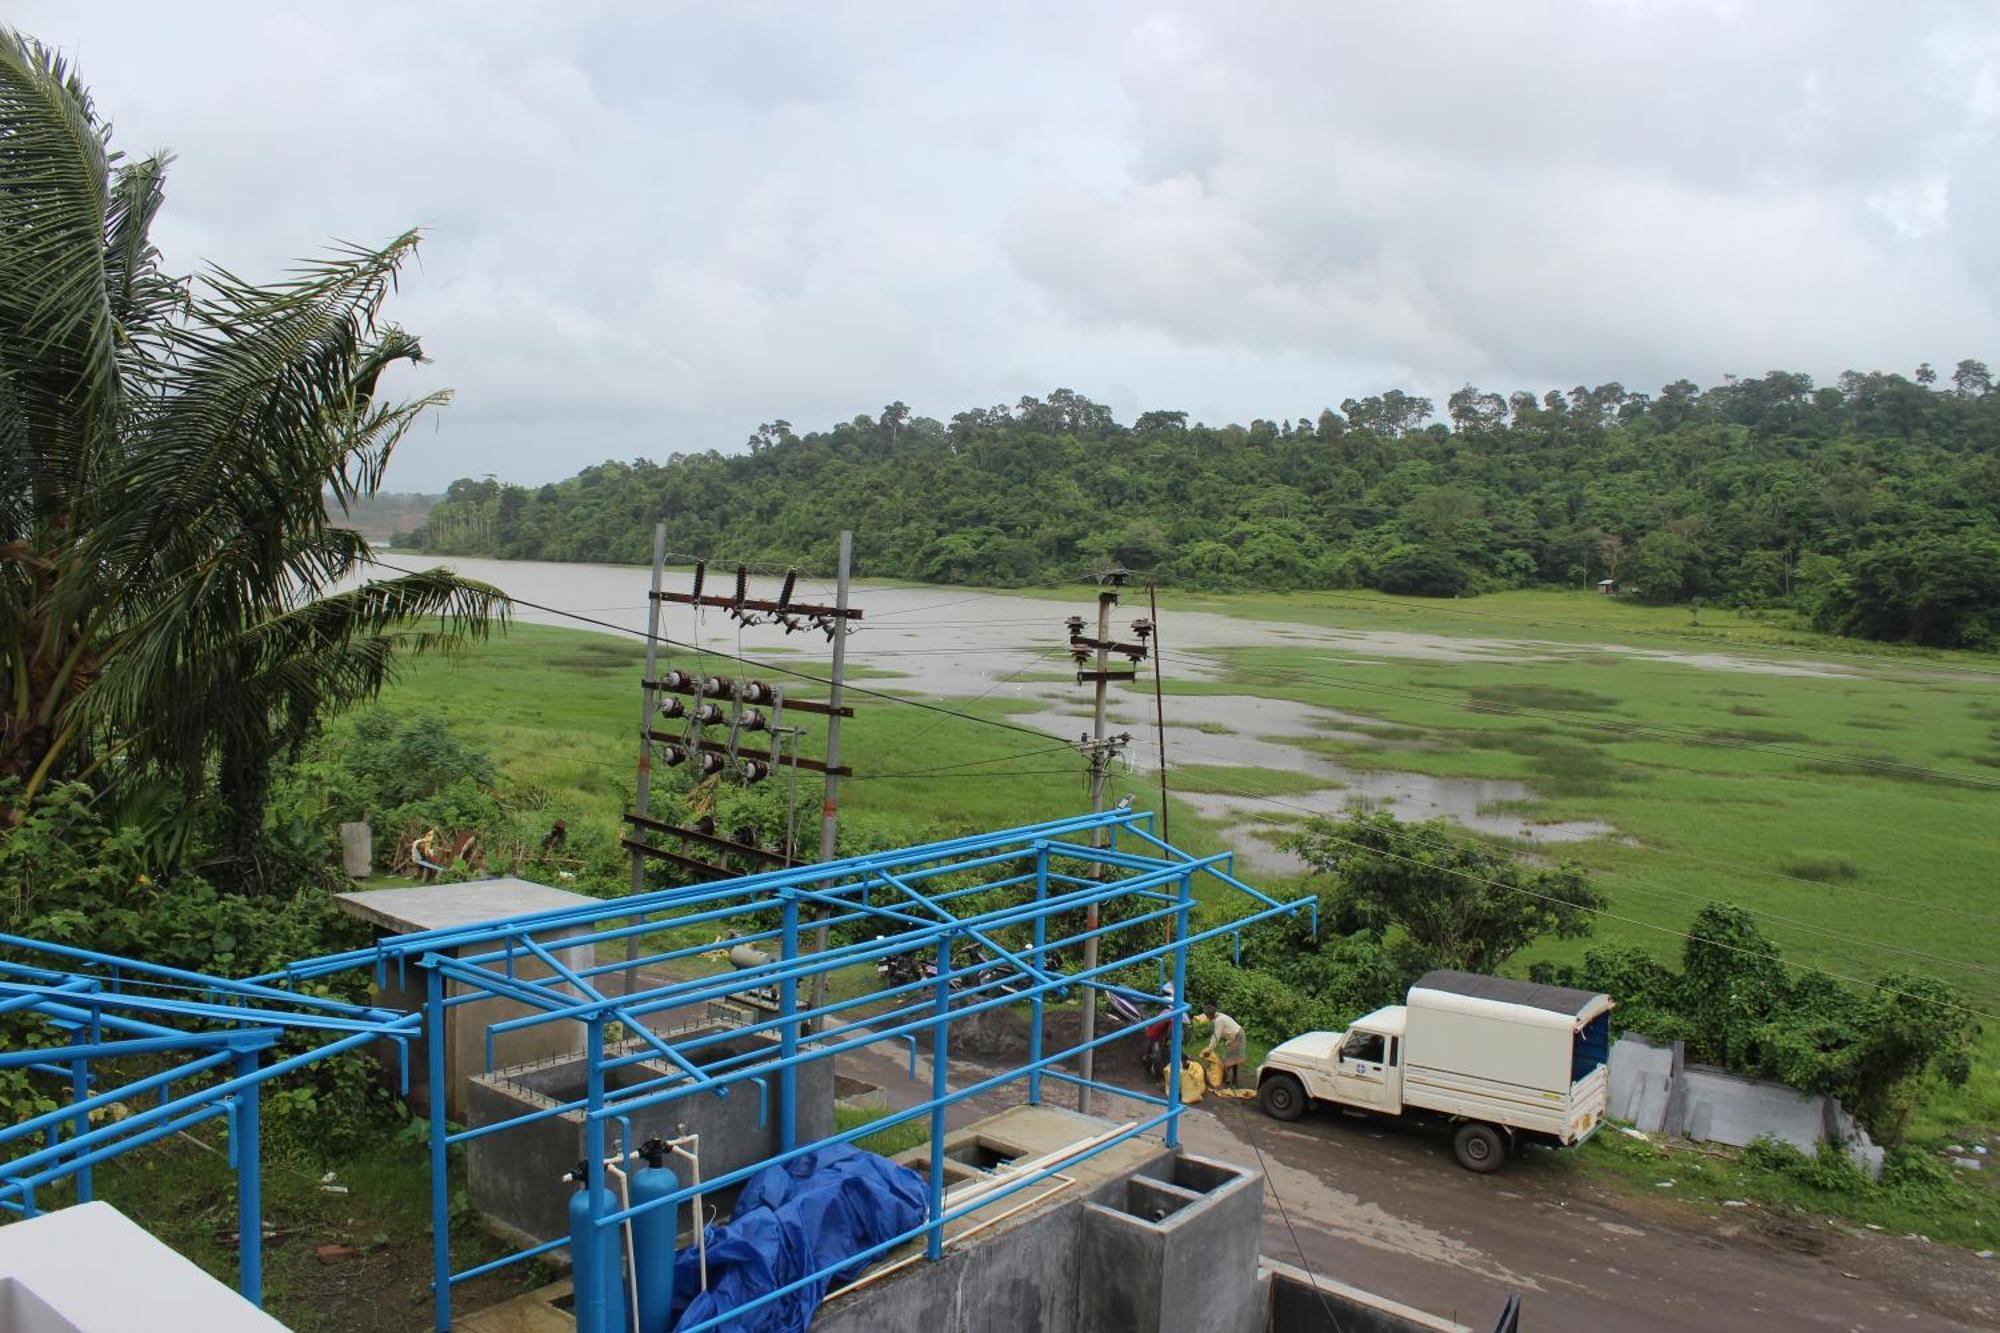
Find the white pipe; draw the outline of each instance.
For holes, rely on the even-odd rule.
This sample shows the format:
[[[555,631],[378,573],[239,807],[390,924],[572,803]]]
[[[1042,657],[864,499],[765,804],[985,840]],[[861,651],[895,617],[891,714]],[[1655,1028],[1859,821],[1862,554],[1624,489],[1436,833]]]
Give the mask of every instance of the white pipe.
[[[698,1257],[700,1291],[708,1291],[708,1278],[706,1262],[706,1220],[701,1189],[701,1178],[698,1154],[699,1134],[685,1134],[664,1143],[678,1156],[684,1157],[691,1164],[696,1238]],[[694,1144],[692,1150],[681,1145]]]
[[[633,1228],[633,1220],[629,1215],[622,1224],[626,1243],[626,1281],[631,1308],[631,1321],[630,1328],[636,1331],[639,1327],[639,1307],[636,1280],[636,1260],[637,1254]],[[617,1177],[622,1210],[629,1212],[631,1204],[627,1174],[617,1160],[606,1160],[605,1167],[607,1172]]]

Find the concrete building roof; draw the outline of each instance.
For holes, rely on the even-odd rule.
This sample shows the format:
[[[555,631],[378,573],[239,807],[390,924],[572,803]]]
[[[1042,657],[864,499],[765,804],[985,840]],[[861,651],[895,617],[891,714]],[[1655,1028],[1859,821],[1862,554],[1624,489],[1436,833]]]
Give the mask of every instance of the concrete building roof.
[[[397,934],[471,925],[529,914],[585,906],[600,901],[589,896],[510,876],[406,887],[348,892],[334,895],[341,910]]]

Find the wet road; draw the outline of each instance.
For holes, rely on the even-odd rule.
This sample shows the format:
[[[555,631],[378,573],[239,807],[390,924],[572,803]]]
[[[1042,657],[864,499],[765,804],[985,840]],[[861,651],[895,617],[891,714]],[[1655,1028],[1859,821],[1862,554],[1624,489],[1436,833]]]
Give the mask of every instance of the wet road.
[[[1267,1180],[1262,1253],[1471,1326],[1489,1328],[1510,1291],[1524,1294],[1523,1327],[1535,1333],[1604,1333],[1609,1330],[1660,1330],[1664,1333],[1765,1333],[1769,1330],[1967,1330],[2000,1328],[2000,1264],[1953,1247],[1793,1219],[1761,1209],[1715,1210],[1640,1197],[1562,1169],[1550,1153],[1534,1151],[1492,1176],[1475,1175],[1456,1166],[1445,1136],[1416,1127],[1320,1112],[1292,1125],[1267,1119],[1252,1103],[1210,1099],[1183,1116],[1184,1145],[1191,1152],[1245,1164],[1262,1163]],[[873,1054],[853,1072],[883,1086],[892,1106],[910,1105],[926,1096],[929,1073],[921,1060],[914,1080],[907,1064]],[[952,1108],[955,1127],[1018,1101],[1019,1091],[1005,1091]],[[984,1065],[953,1062],[951,1082],[962,1087],[994,1072]],[[1101,1098],[1096,1113],[1116,1118],[1142,1113],[1137,1103],[1107,1105]]]
[[[1509,1290],[1524,1292],[1524,1326],[1541,1333],[1634,1329],[1744,1333],[1776,1329],[1988,1329],[2000,1326],[2000,1265],[1950,1247],[1792,1222],[1760,1209],[1729,1210],[1715,1217],[1693,1207],[1636,1198],[1527,1157],[1484,1177],[1458,1168],[1442,1135],[1322,1113],[1290,1126],[1269,1120],[1249,1102],[1190,1109],[1185,1137],[1191,1151],[1238,1160],[1264,1155],[1267,1186],[1263,1252],[1479,1328],[1490,1326]]]

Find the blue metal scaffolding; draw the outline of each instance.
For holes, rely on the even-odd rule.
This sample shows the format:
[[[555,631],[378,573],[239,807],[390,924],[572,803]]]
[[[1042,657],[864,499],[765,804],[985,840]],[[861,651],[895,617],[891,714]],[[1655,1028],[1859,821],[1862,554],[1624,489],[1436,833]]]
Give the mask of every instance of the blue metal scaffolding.
[[[54,1044],[0,1052],[0,1070],[24,1069],[59,1079],[68,1103],[0,1130],[0,1151],[16,1154],[0,1164],[0,1209],[28,1218],[58,1182],[71,1182],[74,1202],[92,1199],[96,1164],[221,1116],[228,1126],[228,1160],[238,1179],[239,1291],[256,1305],[262,1298],[262,1197],[259,1155],[261,1085],[326,1057],[387,1039],[405,1054],[421,1018],[250,983],[0,933],[0,1013],[21,1013],[41,1019]],[[273,1048],[288,1037],[306,1048],[280,1057]]]
[[[1178,1147],[1178,1077],[1156,1094],[1092,1083],[1145,1109],[1139,1119],[958,1204],[946,1202],[944,1151],[950,1106],[1016,1084],[1029,1104],[1041,1103],[1046,1082],[1085,1083],[1061,1065],[1084,1050],[1132,1037],[1124,1027],[1057,1051],[1044,1049],[1044,1006],[1093,989],[1170,1025],[1170,1068],[1180,1068],[1188,947],[1285,915],[1318,916],[1315,898],[1280,902],[1235,878],[1229,854],[1195,858],[1156,838],[1146,813],[1115,811],[456,928],[393,936],[371,947],[296,963],[264,977],[235,981],[36,940],[0,935],[0,1012],[30,1012],[50,1024],[56,1045],[0,1053],[0,1069],[25,1068],[62,1080],[68,1104],[0,1131],[0,1150],[40,1135],[46,1144],[0,1163],[0,1208],[32,1216],[39,1190],[70,1179],[76,1200],[90,1199],[94,1164],[221,1116],[229,1123],[230,1161],[238,1176],[241,1291],[261,1303],[261,1196],[258,1157],[259,1087],[324,1057],[383,1041],[394,1043],[407,1085],[409,1041],[427,1037],[436,1328],[450,1329],[455,1285],[573,1243],[571,1236],[550,1237],[489,1263],[452,1271],[447,1158],[451,1147],[557,1115],[582,1115],[590,1244],[576,1244],[576,1317],[583,1333],[623,1328],[619,1230],[637,1216],[741,1183],[765,1168],[908,1121],[928,1122],[928,1210],[923,1224],[684,1332],[713,1328],[853,1264],[921,1239],[929,1258],[941,1257],[947,1226],[1126,1140],[1157,1131]],[[445,1023],[452,1008],[500,997],[531,1011],[487,1026],[485,1056],[491,1070],[494,1035],[552,1024],[579,1024],[587,1073],[584,1097],[492,1124],[456,1129],[446,1121]],[[755,1094],[758,1122],[777,1116],[779,1151],[763,1162],[625,1207],[606,1191],[607,1165],[633,1153],[631,1115],[687,1098]],[[914,1052],[928,1042],[930,1097],[853,1129],[799,1142],[798,1072],[804,1065],[887,1043]],[[1016,1004],[1029,1009],[1028,1053],[1021,1063],[961,1088],[947,1083],[954,1022]],[[415,966],[425,975],[427,1002],[409,1015],[314,997],[300,988],[325,976],[372,967],[379,982]],[[928,975],[801,1008],[801,982],[904,954],[935,958]],[[654,1030],[665,1018],[754,991],[775,995],[774,1016],[703,1034]],[[712,952],[718,928],[735,944],[776,944],[776,956],[740,971],[663,980],[655,969]],[[1114,940],[1109,961],[1088,970],[1068,965],[1087,940]],[[801,925],[825,926],[850,942],[802,953]],[[607,1075],[651,1060],[671,1071],[614,1088]],[[640,940],[640,957],[595,964],[596,945]],[[769,1039],[704,1059],[704,1049],[748,1036]],[[1196,883],[1215,885],[1196,923]],[[273,1048],[285,1038],[306,1048],[277,1059]],[[671,1274],[634,1273],[634,1281],[671,1281]],[[143,1073],[126,1076],[129,1058],[143,1057]],[[1103,924],[1084,926],[1094,905]]]
[[[436,1329],[450,1329],[454,1285],[572,1243],[569,1236],[548,1238],[495,1261],[454,1272],[449,1255],[449,1148],[556,1115],[582,1113],[590,1225],[603,1243],[576,1245],[576,1316],[582,1333],[621,1328],[618,1228],[639,1215],[740,1183],[767,1167],[913,1119],[929,1122],[929,1212],[922,1225],[682,1333],[715,1327],[854,1263],[921,1239],[930,1258],[941,1256],[948,1225],[1127,1139],[1157,1131],[1178,1147],[1178,1078],[1157,1094],[1095,1084],[1148,1110],[1124,1128],[956,1207],[945,1202],[946,1111],[963,1100],[1017,1083],[1038,1104],[1047,1080],[1084,1083],[1059,1065],[1085,1049],[1132,1038],[1128,1027],[1055,1052],[1043,1049],[1043,1008],[1087,984],[1172,1021],[1170,1068],[1180,1068],[1188,946],[1287,914],[1317,914],[1313,897],[1281,903],[1233,877],[1229,854],[1195,858],[1160,841],[1145,813],[1114,811],[480,924],[390,937],[373,947],[294,964],[264,981],[298,983],[359,967],[421,969],[426,975]],[[488,1026],[487,1068],[494,1035],[554,1023],[581,1024],[587,1075],[584,1097],[477,1128],[453,1129],[445,1119],[444,1023],[453,1007],[498,997],[534,1011]],[[606,1165],[632,1153],[631,1114],[686,1098],[756,1094],[761,1124],[774,1086],[780,1150],[767,1160],[639,1204],[620,1207],[606,1188]],[[928,1041],[932,1083],[927,1100],[850,1130],[799,1143],[797,1081],[800,1066],[886,1043],[916,1045]],[[1028,1057],[1020,1065],[956,1090],[946,1082],[954,1022],[1013,1004],[1030,1009]],[[801,981],[901,954],[935,957],[931,975],[800,1008]],[[653,1029],[667,1016],[756,990],[776,992],[775,1016],[692,1038]],[[777,943],[776,957],[740,971],[664,981],[638,973],[714,951],[710,932],[736,921],[730,943]],[[866,938],[809,954],[800,950],[801,925],[860,928]],[[1089,970],[1064,966],[1086,940],[1121,938],[1111,961]],[[562,961],[631,938],[643,942],[639,958],[576,966]],[[657,1059],[673,1072],[613,1088],[610,1072]],[[776,1036],[756,1049],[701,1061],[702,1049],[758,1033]],[[1197,881],[1220,887],[1196,928]],[[1094,930],[1081,926],[1087,908],[1117,905]],[[961,945],[984,952],[975,965],[961,963]],[[1162,973],[1174,981],[1170,1000],[1157,986]],[[611,1274],[582,1272],[584,1255]],[[610,1024],[628,1039],[606,1047]],[[671,1281],[671,1274],[636,1275],[639,1281]],[[1230,915],[1231,895],[1249,910]],[[1089,845],[1099,829],[1109,845]]]

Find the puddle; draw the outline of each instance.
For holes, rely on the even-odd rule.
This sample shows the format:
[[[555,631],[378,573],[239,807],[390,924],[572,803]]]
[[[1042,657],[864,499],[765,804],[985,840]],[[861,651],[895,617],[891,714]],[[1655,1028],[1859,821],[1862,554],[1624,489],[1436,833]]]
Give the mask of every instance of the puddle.
[[[1510,803],[1532,803],[1538,796],[1530,785],[1519,781],[1470,779],[1353,767],[1266,733],[1316,734],[1388,749],[1394,745],[1355,728],[1380,724],[1377,718],[1254,696],[1183,697],[1175,701],[1187,709],[1199,705],[1198,719],[1234,728],[1229,734],[1211,734],[1183,721],[1167,725],[1167,753],[1174,764],[1260,768],[1299,773],[1325,781],[1325,787],[1266,798],[1222,792],[1178,793],[1205,817],[1218,822],[1245,867],[1265,874],[1298,875],[1310,869],[1300,858],[1276,846],[1268,820],[1336,814],[1351,810],[1385,810],[1408,822],[1442,818],[1469,831],[1538,843],[1569,843],[1615,834],[1616,828],[1600,821],[1535,822],[1530,815],[1492,809]],[[1083,721],[1066,715],[1038,686],[1023,697],[1048,699],[1048,709],[1014,715],[1014,720],[1068,739],[1085,729]],[[1158,736],[1150,720],[1132,730],[1127,757],[1137,770],[1158,772]],[[1209,782],[1227,783],[1227,775],[1205,774]]]

